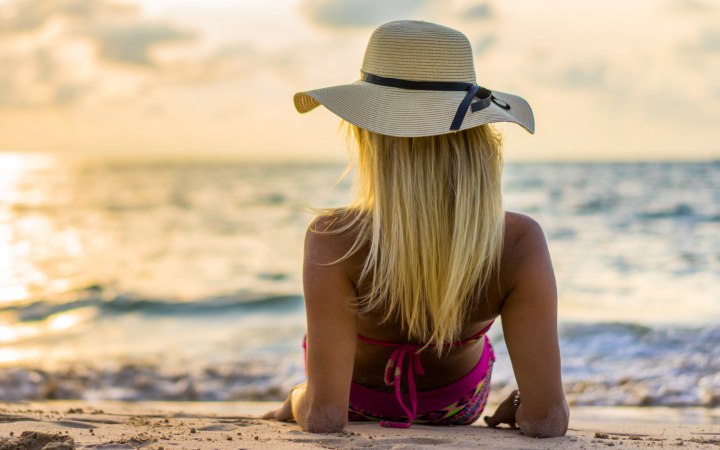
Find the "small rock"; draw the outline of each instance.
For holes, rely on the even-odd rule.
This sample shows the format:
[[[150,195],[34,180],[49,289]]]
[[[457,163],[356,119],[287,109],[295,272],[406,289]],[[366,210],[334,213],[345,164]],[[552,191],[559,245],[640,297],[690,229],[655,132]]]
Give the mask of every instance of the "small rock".
[[[190,433],[194,433],[198,432],[195,430],[197,429],[193,427],[190,429]]]

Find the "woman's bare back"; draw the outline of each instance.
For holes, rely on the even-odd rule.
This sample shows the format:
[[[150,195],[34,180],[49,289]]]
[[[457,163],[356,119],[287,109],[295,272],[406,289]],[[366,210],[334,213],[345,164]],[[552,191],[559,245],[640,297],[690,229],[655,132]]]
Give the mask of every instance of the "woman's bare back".
[[[506,212],[503,250],[500,267],[496,271],[483,291],[483,295],[471,300],[472,308],[461,333],[462,338],[475,334],[490,324],[499,316],[507,294],[512,288],[515,277],[513,259],[518,257],[517,243],[530,218],[518,213]],[[481,340],[453,348],[440,359],[431,348],[421,352],[421,358],[426,374],[415,380],[419,390],[428,390],[451,384],[472,370],[482,355],[483,347]],[[384,371],[391,349],[358,341],[355,356],[353,375],[354,381],[377,390],[392,390],[383,382]],[[358,334],[377,340],[399,343],[409,342],[398,321],[389,321],[381,324],[383,316],[380,311],[357,315]],[[363,262],[367,255],[367,249],[362,249],[342,263],[359,296],[368,292],[370,280],[358,283]],[[351,232],[342,239],[349,245],[354,239],[355,235]]]

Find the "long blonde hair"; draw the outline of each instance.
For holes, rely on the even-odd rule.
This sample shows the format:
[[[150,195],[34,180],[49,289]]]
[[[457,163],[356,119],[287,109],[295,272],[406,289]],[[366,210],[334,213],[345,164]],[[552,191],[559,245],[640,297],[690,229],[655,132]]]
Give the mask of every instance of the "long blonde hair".
[[[441,354],[445,345],[459,338],[472,300],[478,298],[500,262],[504,230],[504,214],[501,195],[502,154],[500,136],[489,124],[443,135],[414,138],[394,137],[378,134],[347,123],[349,140],[358,148],[356,161],[351,160],[347,173],[356,167],[355,197],[348,209],[346,225],[327,231],[340,232],[353,228],[358,231],[354,243],[341,261],[366,246],[370,247],[359,280],[371,279],[370,291],[356,299],[361,311],[382,311],[383,321],[399,320],[408,338],[436,346]]]

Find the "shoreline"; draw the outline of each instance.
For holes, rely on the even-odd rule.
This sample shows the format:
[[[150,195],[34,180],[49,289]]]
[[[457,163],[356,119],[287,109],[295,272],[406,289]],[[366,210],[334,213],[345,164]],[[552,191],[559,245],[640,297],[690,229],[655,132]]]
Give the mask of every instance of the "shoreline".
[[[566,436],[552,439],[533,439],[509,429],[490,429],[480,425],[446,428],[416,425],[407,430],[380,427],[377,423],[363,422],[350,423],[344,432],[325,435],[303,433],[296,424],[258,420],[256,416],[280,404],[276,402],[134,402],[63,400],[43,402],[0,403],[0,448],[52,449],[93,448],[109,450],[142,448],[149,449],[272,448],[276,450],[300,448],[479,448],[641,448],[673,446],[720,449],[720,409],[701,408],[615,407],[572,407],[570,428]]]

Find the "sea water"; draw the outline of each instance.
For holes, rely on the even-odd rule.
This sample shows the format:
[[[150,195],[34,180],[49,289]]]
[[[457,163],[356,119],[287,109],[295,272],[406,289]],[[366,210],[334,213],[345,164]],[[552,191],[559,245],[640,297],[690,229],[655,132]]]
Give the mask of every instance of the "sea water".
[[[71,161],[44,154],[3,154],[0,158],[0,400],[51,399],[190,400],[282,399],[288,388],[304,378],[300,342],[305,329],[301,279],[302,248],[306,226],[312,217],[311,208],[346,205],[351,193],[348,180],[338,182],[343,164],[255,164],[235,162],[135,162]],[[503,184],[505,209],[531,215],[542,225],[549,243],[559,289],[559,323],[564,381],[571,403],[586,405],[720,406],[720,164],[716,161],[683,163],[506,163]],[[499,322],[489,333],[499,355],[492,380],[495,393],[515,384]]]

